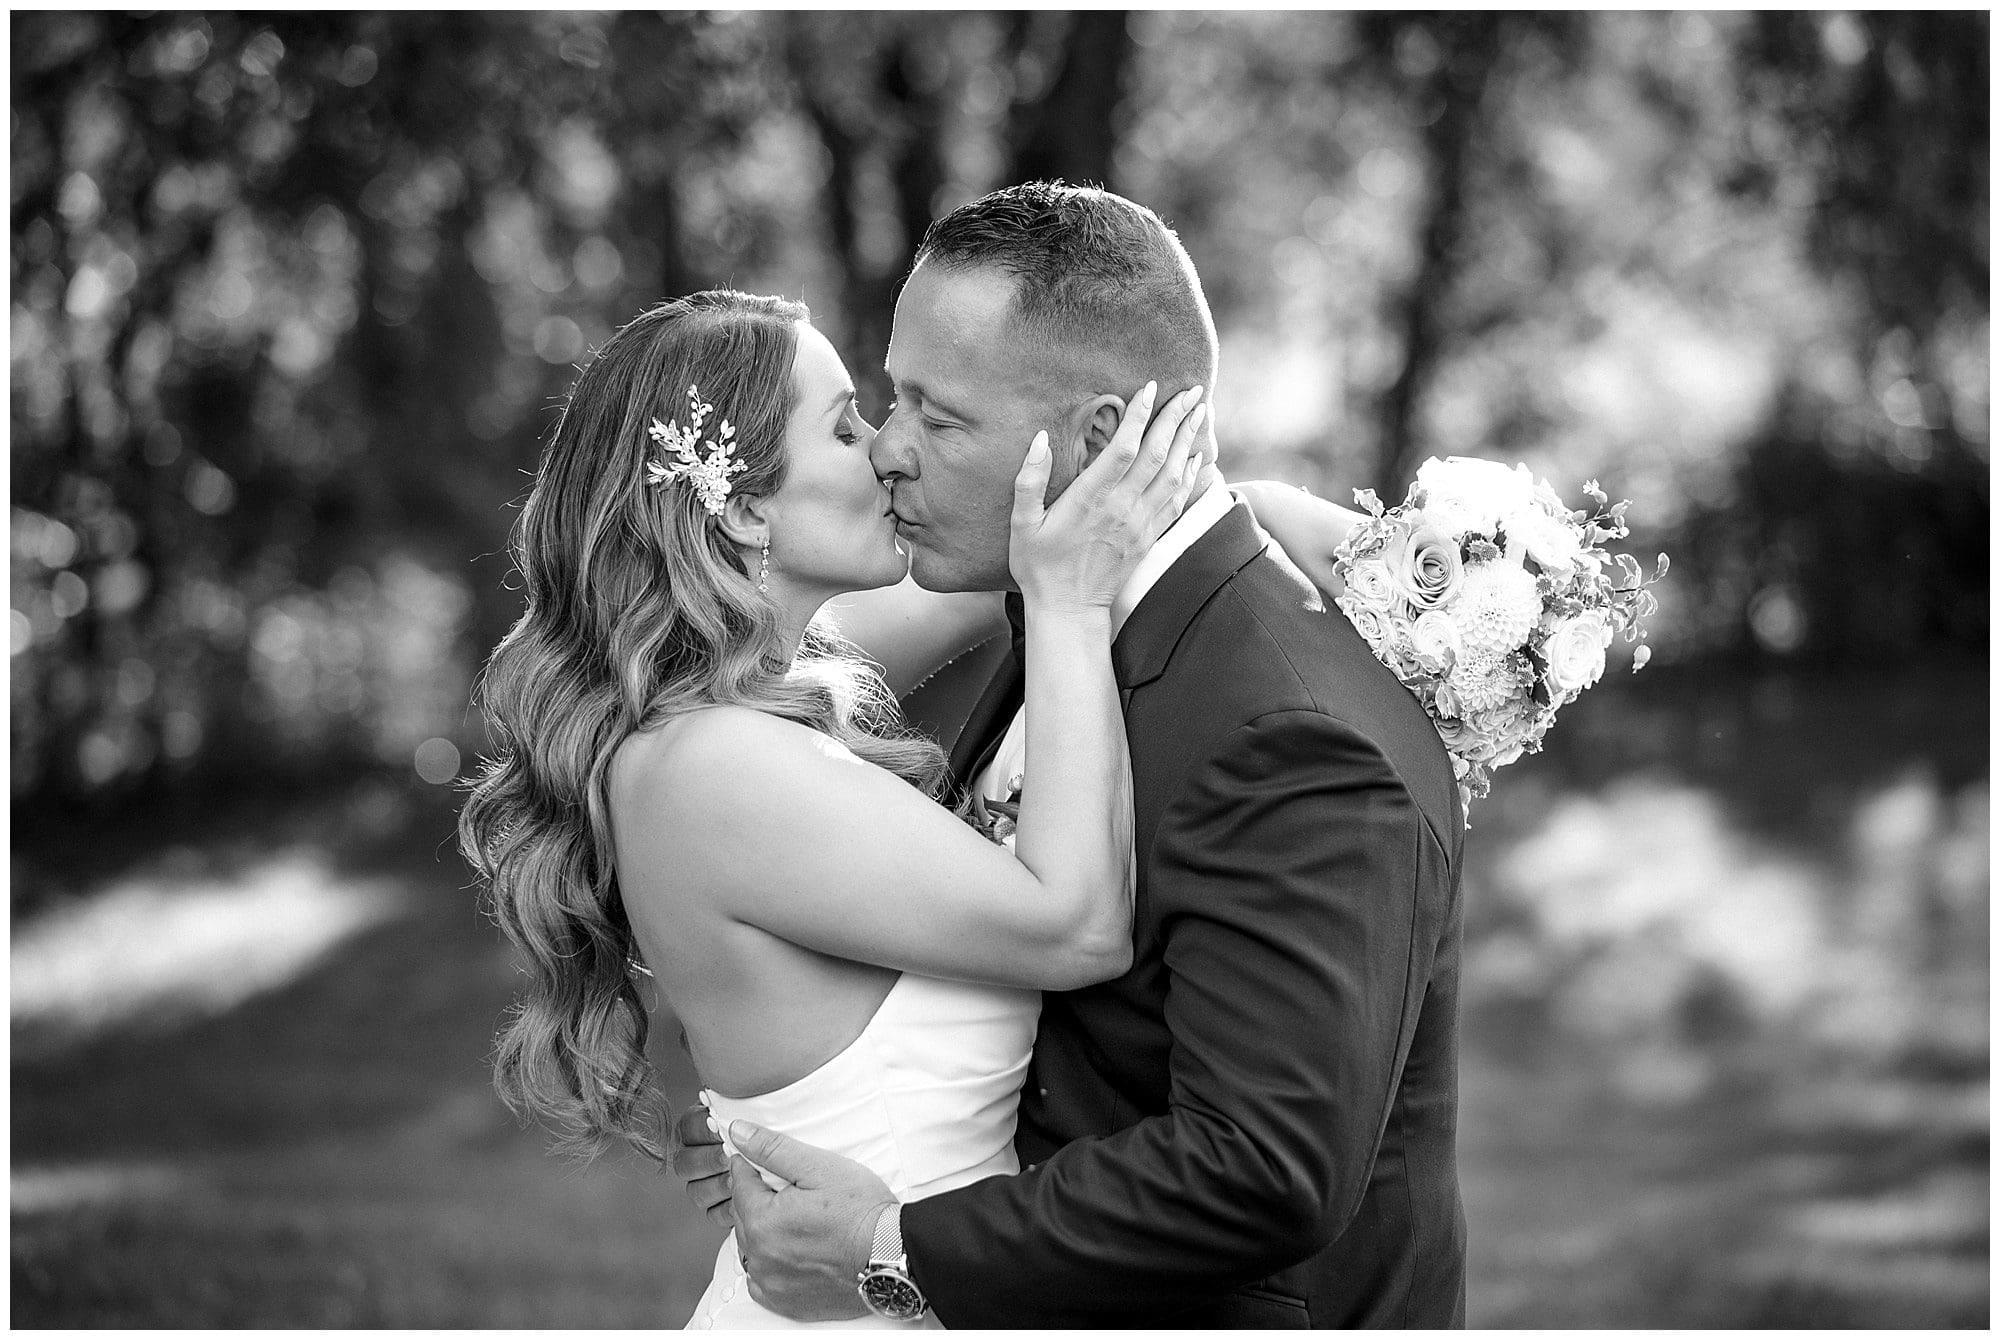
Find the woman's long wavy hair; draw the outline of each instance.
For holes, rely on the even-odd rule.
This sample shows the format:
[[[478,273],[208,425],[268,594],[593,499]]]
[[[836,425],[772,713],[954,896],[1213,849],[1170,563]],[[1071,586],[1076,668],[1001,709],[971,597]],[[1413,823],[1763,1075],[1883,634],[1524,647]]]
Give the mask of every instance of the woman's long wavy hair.
[[[494,916],[525,959],[530,983],[496,1039],[495,1086],[516,1114],[551,1125],[563,1151],[593,1156],[615,1137],[661,1159],[658,1106],[646,1053],[649,1015],[632,978],[640,961],[618,882],[605,784],[612,754],[628,736],[709,704],[745,705],[814,727],[934,796],[941,790],[944,762],[936,744],[906,729],[882,679],[828,628],[810,628],[795,657],[782,641],[774,605],[757,590],[742,557],[684,481],[648,485],[651,420],[685,424],[690,386],[736,428],[737,492],[766,496],[783,484],[785,429],[796,399],[791,373],[805,307],[783,299],[712,290],[656,306],[619,330],[579,375],[518,521],[512,551],[525,588],[526,610],[489,658],[480,692],[496,745],[459,816],[460,849],[487,883]]]

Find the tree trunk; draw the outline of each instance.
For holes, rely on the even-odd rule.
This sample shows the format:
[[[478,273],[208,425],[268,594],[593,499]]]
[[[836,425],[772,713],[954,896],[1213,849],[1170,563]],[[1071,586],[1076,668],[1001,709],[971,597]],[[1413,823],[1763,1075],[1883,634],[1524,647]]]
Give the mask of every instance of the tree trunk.
[[[675,298],[709,287],[688,261],[683,243],[680,208],[675,190],[674,169],[633,191],[636,208],[630,217],[645,220],[660,257],[658,271],[659,299]]]
[[[831,245],[838,262],[845,333],[837,346],[863,394],[864,407],[877,408],[887,403],[888,387],[882,368],[897,290],[931,217],[932,203],[948,177],[941,145],[946,88],[927,91],[911,82],[906,69],[913,44],[929,40],[924,29],[899,17],[877,58],[865,119],[822,94],[827,73],[815,58],[823,49],[804,17],[795,15],[786,46],[789,68],[803,108],[829,154],[830,169],[821,198]],[[878,156],[895,198],[886,203],[901,234],[901,254],[887,267],[863,255],[856,203],[870,154]]]
[[[1010,183],[1061,178],[1072,183],[1104,185],[1110,179],[1116,142],[1112,117],[1122,96],[1125,75],[1133,48],[1126,11],[1085,11],[1074,15],[1068,30],[1058,41],[1045,44],[1043,56],[1057,67],[1040,101],[1017,103],[1008,136],[1012,162],[1006,178]],[[1015,30],[1015,46],[1023,45],[1033,30],[1032,20],[1021,20]]]
[[[1444,59],[1429,91],[1443,103],[1439,114],[1424,131],[1423,142],[1431,172],[1431,190],[1421,238],[1417,270],[1400,305],[1398,319],[1404,347],[1403,366],[1383,398],[1381,443],[1374,483],[1383,498],[1399,498],[1418,447],[1415,422],[1422,396],[1435,372],[1447,329],[1446,308],[1459,270],[1458,250],[1465,222],[1467,176],[1473,140],[1480,130],[1480,108],[1501,48],[1503,16],[1480,13],[1438,26]]]

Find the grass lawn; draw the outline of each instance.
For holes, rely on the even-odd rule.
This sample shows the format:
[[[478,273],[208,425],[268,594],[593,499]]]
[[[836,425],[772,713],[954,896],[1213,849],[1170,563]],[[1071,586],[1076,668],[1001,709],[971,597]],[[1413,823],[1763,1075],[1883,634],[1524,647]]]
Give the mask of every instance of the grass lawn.
[[[697,1300],[718,1240],[673,1183],[633,1156],[580,1167],[548,1158],[540,1133],[520,1130],[491,1094],[484,1062],[492,1031],[513,993],[513,973],[499,933],[480,918],[446,842],[450,817],[436,792],[387,808],[378,787],[363,804],[335,800],[278,824],[246,817],[213,838],[198,826],[173,840],[206,853],[216,879],[256,880],[258,850],[295,843],[331,852],[325,878],[385,891],[388,913],[283,983],[215,1012],[157,1012],[64,1038],[24,1027],[17,999],[12,1071],[12,1325],[23,1327],[647,1327],[680,1325]],[[1611,1083],[1589,1050],[1473,1018],[1466,1032],[1461,1153],[1471,1244],[1470,1321],[1485,1327],[1985,1327],[1988,1319],[1988,1092],[1982,1036],[1977,1064],[1950,1057],[1845,1073],[1766,1041],[1737,1045],[1723,1079],[1665,1099]],[[122,868],[141,868],[166,841],[133,833],[73,861],[71,899]],[[664,1037],[656,1050],[677,1103],[696,1087],[684,1059]],[[43,911],[17,895],[16,936]],[[1482,841],[1499,841],[1513,820],[1496,809]],[[369,840],[354,837],[354,814],[375,815]]]
[[[401,915],[352,940],[305,978],[214,1018],[178,1028],[128,1030],[80,1048],[14,1060],[12,1322],[15,1326],[452,1327],[658,1326],[690,1313],[719,1238],[643,1159],[611,1156],[587,1168],[547,1157],[541,1134],[520,1129],[491,1092],[484,1060],[494,1026],[511,996],[513,975],[497,932],[477,918],[453,861],[434,859],[435,827],[389,871],[406,895]],[[669,1073],[678,1093],[694,1087],[685,1067]]]

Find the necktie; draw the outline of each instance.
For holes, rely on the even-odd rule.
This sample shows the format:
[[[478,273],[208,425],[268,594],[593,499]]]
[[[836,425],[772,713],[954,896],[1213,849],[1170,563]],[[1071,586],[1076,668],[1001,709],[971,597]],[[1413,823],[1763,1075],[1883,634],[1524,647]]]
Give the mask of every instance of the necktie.
[[[1017,592],[1008,592],[1005,597],[1003,603],[1010,630],[1011,645],[1016,665],[1025,669],[1025,607],[1023,597]]]
[[[996,754],[1015,712],[1020,708],[1025,660],[1024,603],[1018,593],[1008,593],[1002,602],[1008,621],[1013,662],[999,667],[994,680],[975,707],[954,750],[954,774],[967,789],[973,788]]]

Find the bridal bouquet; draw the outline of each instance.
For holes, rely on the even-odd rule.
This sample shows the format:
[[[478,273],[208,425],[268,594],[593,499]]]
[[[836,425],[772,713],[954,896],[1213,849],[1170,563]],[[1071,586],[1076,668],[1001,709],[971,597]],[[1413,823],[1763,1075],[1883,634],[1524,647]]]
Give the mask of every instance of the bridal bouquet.
[[[1386,509],[1372,490],[1356,490],[1356,502],[1371,515],[1354,526],[1334,563],[1346,589],[1336,602],[1377,655],[1418,698],[1440,729],[1466,802],[1489,793],[1491,771],[1539,749],[1557,711],[1601,678],[1615,636],[1637,643],[1658,602],[1645,587],[1668,570],[1664,553],[1651,580],[1629,554],[1609,554],[1603,544],[1627,537],[1626,501],[1612,506],[1594,480],[1584,486],[1594,508],[1571,512],[1550,486],[1519,466],[1455,457],[1424,462],[1402,505]],[[1646,664],[1650,650],[1642,643],[1633,652],[1634,671]]]

